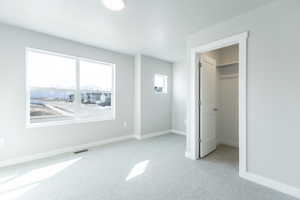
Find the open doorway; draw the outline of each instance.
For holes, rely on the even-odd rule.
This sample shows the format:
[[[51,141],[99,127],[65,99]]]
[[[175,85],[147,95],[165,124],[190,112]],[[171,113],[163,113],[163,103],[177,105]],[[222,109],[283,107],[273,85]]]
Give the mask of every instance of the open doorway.
[[[239,47],[238,43],[233,45],[198,54],[199,58],[199,91],[200,97],[199,128],[200,146],[199,151],[200,158],[204,158],[216,150],[219,153],[223,153],[219,151],[229,151],[234,154],[238,154],[239,140],[239,129],[238,131],[239,121],[238,112],[239,106],[239,97],[238,93],[239,89]]]
[[[204,154],[210,152],[214,145],[207,142],[202,141],[200,136],[201,132],[200,108],[203,100],[200,97],[200,88],[201,76],[200,70],[205,69],[201,66],[199,66],[201,55],[208,52],[235,45],[238,45],[238,133],[239,175],[242,176],[247,172],[247,122],[247,103],[246,99],[247,93],[247,46],[248,32],[244,32],[239,34],[196,47],[191,49],[191,63],[189,72],[190,74],[190,91],[189,100],[187,105],[188,109],[188,119],[187,128],[188,132],[187,137],[187,142],[186,157],[196,160],[201,158],[201,148],[205,149]],[[216,107],[211,107],[214,105],[210,105],[210,113],[217,112],[212,109],[219,109]],[[211,60],[208,62],[216,62],[215,65],[217,65],[217,61]],[[206,68],[215,70],[216,73],[217,68]],[[216,141],[215,145],[217,145]]]

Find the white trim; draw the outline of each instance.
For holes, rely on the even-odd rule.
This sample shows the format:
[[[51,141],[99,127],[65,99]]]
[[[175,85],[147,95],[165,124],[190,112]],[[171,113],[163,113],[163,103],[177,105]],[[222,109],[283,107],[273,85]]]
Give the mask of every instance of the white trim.
[[[244,32],[227,38],[216,41],[191,49],[190,80],[190,100],[187,104],[189,117],[188,118],[188,126],[187,145],[189,145],[187,149],[189,149],[188,158],[199,159],[199,104],[199,74],[198,61],[197,54],[202,53],[232,45],[239,44],[239,157],[239,168],[240,172],[247,172],[247,161],[246,130],[247,132],[246,126],[247,118],[246,107],[247,103],[246,99],[247,81],[247,46],[248,32]]]
[[[26,128],[40,128],[60,126],[67,125],[76,124],[80,124],[91,123],[98,122],[111,121],[116,119],[112,116],[112,118],[99,118],[95,117],[89,118],[83,119],[85,118],[79,119],[67,119],[60,121],[56,121],[40,122],[31,123],[26,125]]]
[[[80,70],[81,72],[80,65],[80,60],[76,59],[76,81],[75,79],[76,83],[76,88],[74,96],[75,113],[74,114],[76,120],[78,118],[79,110],[80,112],[81,102],[80,85]]]
[[[137,54],[135,57],[134,77],[134,133],[137,139],[141,137],[141,130],[142,108],[142,88],[142,76],[141,72],[142,63],[141,65],[142,60],[142,56],[141,54]]]
[[[191,152],[187,151],[185,153],[185,157],[190,159],[193,160],[198,160],[196,159],[195,158]]]
[[[47,54],[55,56],[65,57],[66,58],[73,59],[77,60],[76,59],[85,61],[97,63],[107,65],[115,65],[115,64],[108,62],[100,61],[94,58],[87,58],[78,56],[74,56],[62,53],[56,52],[57,51],[44,50],[36,48],[29,47],[25,47],[26,51],[31,51]]]
[[[186,132],[172,129],[171,131],[170,129],[171,133],[173,133],[179,135],[181,135],[186,136]]]
[[[132,135],[127,135],[129,136],[114,137],[116,138],[107,139],[99,141],[74,146],[60,149],[44,153],[40,153],[33,155],[25,156],[20,158],[16,158],[8,160],[0,161],[0,168],[23,163],[32,161],[46,158],[51,157],[62,154],[66,153],[70,153],[78,151],[84,149],[89,149],[95,147],[96,147],[107,144],[118,142],[130,139],[132,139],[135,137]]]
[[[241,177],[250,181],[264,186],[281,192],[292,196],[300,199],[300,189],[277,181],[255,174],[250,172],[242,172],[244,173],[240,173],[240,177]]]
[[[147,139],[150,138],[159,136],[167,134],[171,134],[173,132],[170,130],[166,130],[164,131],[157,132],[151,133],[143,134],[140,136],[135,135],[135,138],[139,140]]]

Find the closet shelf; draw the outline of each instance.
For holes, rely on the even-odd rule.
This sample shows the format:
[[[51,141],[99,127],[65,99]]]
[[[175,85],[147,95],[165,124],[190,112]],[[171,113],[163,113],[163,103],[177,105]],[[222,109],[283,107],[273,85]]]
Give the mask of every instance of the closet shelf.
[[[239,63],[238,61],[234,61],[234,62],[222,64],[217,65],[217,67],[224,67],[236,64],[240,64]]]

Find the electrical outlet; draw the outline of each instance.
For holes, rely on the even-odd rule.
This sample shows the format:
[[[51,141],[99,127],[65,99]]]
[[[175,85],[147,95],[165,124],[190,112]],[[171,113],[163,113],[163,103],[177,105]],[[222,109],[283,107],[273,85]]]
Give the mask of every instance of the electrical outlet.
[[[123,125],[126,129],[127,125],[127,122],[125,121],[124,120]]]
[[[4,146],[5,141],[4,138],[0,138],[0,149],[3,145]]]

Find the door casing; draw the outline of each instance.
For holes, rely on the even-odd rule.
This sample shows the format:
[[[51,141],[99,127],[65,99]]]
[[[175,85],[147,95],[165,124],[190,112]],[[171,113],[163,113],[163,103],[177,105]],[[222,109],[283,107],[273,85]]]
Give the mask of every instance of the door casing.
[[[190,66],[189,75],[190,79],[189,86],[190,92],[188,96],[187,106],[188,110],[187,115],[187,143],[186,147],[187,147],[185,155],[189,158],[195,160],[200,159],[199,148],[199,143],[200,139],[199,134],[199,95],[199,57],[196,55],[203,53],[214,50],[233,45],[239,45],[239,172],[240,176],[248,171],[247,170],[247,105],[247,49],[248,31],[242,33],[219,40],[206,44],[196,47],[191,49]]]

